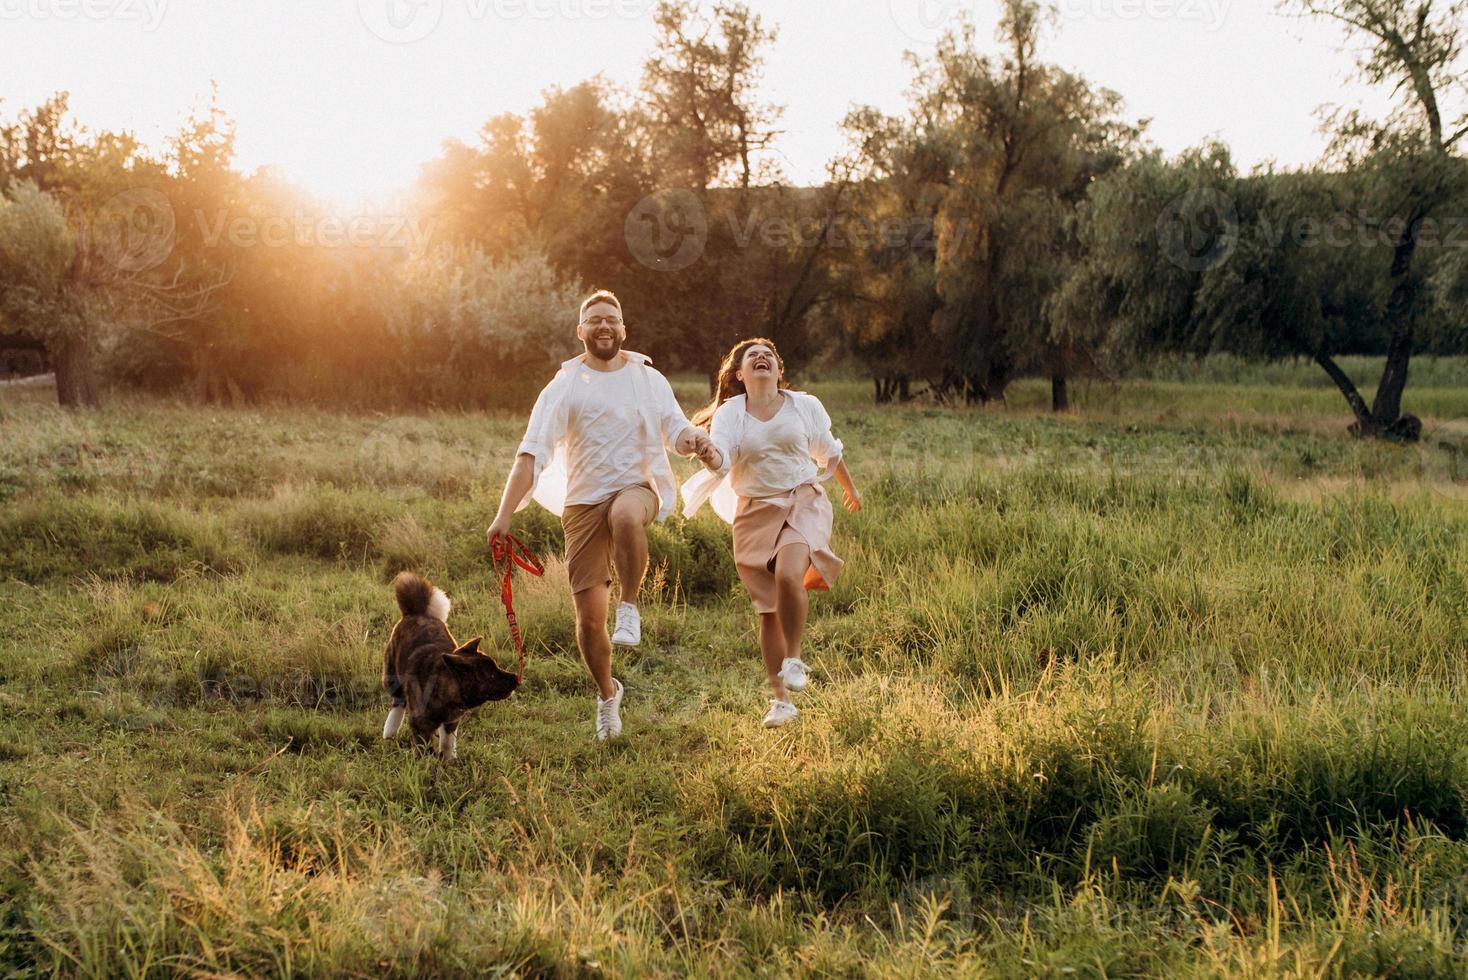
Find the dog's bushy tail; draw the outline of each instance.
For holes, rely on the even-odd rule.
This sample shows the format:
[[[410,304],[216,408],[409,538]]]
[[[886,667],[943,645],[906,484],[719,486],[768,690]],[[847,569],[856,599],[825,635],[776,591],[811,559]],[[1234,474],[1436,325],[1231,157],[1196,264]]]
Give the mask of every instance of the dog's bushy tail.
[[[428,615],[445,622],[450,609],[450,602],[446,594],[415,573],[405,571],[399,573],[394,581],[394,590],[402,615]]]

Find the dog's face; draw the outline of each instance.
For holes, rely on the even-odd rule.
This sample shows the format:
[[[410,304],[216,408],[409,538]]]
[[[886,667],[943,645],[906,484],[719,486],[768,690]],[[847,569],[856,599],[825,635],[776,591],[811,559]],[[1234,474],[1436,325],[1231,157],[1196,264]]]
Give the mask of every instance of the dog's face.
[[[502,700],[510,696],[519,686],[519,681],[515,674],[499,668],[494,659],[480,650],[482,638],[476,637],[446,655],[445,660],[456,672],[459,683],[459,690],[466,709],[488,701]]]

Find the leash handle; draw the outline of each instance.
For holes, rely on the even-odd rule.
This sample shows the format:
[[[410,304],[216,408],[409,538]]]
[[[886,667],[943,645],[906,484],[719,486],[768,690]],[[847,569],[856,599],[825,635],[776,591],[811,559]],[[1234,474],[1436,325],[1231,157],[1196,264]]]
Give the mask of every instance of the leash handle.
[[[496,539],[491,547],[491,558],[497,570],[502,564],[504,568],[501,586],[501,599],[504,606],[511,636],[518,656],[517,684],[523,681],[525,665],[525,650],[513,606],[512,572],[516,566],[538,578],[544,574],[544,566],[535,554],[514,536],[506,534]]]

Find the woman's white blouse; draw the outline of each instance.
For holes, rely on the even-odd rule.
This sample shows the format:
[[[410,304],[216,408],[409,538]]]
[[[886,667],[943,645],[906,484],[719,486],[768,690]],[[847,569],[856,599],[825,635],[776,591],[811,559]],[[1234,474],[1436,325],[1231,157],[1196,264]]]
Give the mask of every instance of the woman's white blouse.
[[[683,485],[684,514],[690,516],[710,497],[716,511],[724,519],[732,523],[734,496],[752,497],[776,495],[825,477],[838,462],[843,452],[842,443],[833,436],[830,417],[818,399],[808,393],[787,390],[780,411],[768,422],[763,423],[747,414],[745,396],[736,396],[723,403],[715,414],[710,427],[711,439],[724,456],[722,465],[718,471],[701,470]]]
[[[773,416],[765,422],[747,413],[747,406],[740,409],[746,416],[743,420],[743,435],[730,469],[731,485],[737,495],[744,497],[767,497],[781,494],[816,478],[818,471],[810,453],[810,440],[793,398],[785,395]],[[727,432],[719,432],[716,417],[713,434],[714,443],[722,450],[732,442]]]

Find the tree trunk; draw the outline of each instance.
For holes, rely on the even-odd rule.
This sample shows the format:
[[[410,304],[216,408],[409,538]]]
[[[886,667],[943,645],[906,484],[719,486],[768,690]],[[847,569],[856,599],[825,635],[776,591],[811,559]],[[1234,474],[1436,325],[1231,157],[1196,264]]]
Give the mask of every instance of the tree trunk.
[[[99,404],[93,377],[89,347],[85,339],[75,338],[61,342],[52,356],[55,371],[58,402],[64,408],[94,408]]]
[[[1316,361],[1338,387],[1352,411],[1356,421],[1350,428],[1353,433],[1360,436],[1374,436],[1378,434],[1372,415],[1354,383],[1330,356],[1322,352],[1316,352],[1313,356]]]
[[[1402,428],[1412,428],[1412,422],[1398,427],[1401,416],[1401,399],[1407,380],[1414,335],[1414,317],[1416,302],[1416,283],[1410,272],[1420,228],[1420,219],[1413,218],[1395,244],[1391,269],[1393,286],[1385,311],[1386,319],[1392,330],[1386,362],[1371,410],[1371,417],[1378,434],[1388,433],[1400,436],[1409,435]],[[1420,422],[1416,422],[1416,430],[1420,435]]]
[[[1049,355],[1052,404],[1052,411],[1057,413],[1069,410],[1068,378],[1073,369],[1076,356],[1075,344],[1073,340],[1067,340],[1050,346]]]
[[[1069,410],[1068,387],[1068,378],[1062,373],[1057,373],[1051,377],[1052,403],[1052,412],[1064,412]]]

